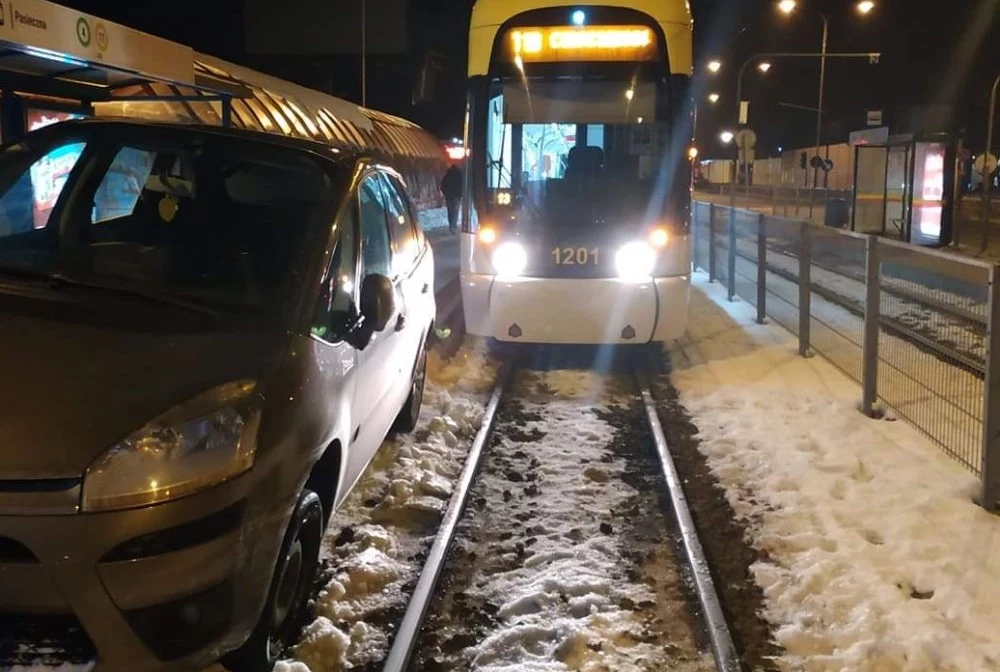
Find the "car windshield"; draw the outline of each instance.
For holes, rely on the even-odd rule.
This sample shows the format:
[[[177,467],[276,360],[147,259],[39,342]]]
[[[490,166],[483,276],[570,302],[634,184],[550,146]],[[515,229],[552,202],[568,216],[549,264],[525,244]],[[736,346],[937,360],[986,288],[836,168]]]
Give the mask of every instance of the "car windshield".
[[[660,166],[658,160],[668,139],[669,124],[657,119],[657,87],[656,83],[615,80],[497,80],[488,105],[487,142],[485,156],[488,209],[514,209],[518,226],[581,226],[634,219],[645,213]]]
[[[31,136],[0,154],[0,281],[57,280],[67,285],[162,303],[279,317],[303,279],[305,253],[315,247],[324,230],[323,217],[332,177],[315,159],[297,151],[236,138],[187,131],[170,133],[134,128],[113,136],[97,126],[81,126],[71,139],[44,140]]]

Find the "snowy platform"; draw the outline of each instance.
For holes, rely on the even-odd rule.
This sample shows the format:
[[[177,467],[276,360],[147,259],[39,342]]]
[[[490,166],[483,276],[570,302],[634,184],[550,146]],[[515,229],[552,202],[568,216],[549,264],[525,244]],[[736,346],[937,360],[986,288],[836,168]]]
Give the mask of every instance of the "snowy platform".
[[[799,358],[796,338],[776,325],[756,325],[754,308],[742,302],[729,303],[723,287],[695,274],[688,337],[672,348],[673,380],[700,433],[701,448],[735,511],[748,523],[753,545],[769,559],[753,567],[755,579],[765,592],[768,618],[784,651],[781,669],[816,671],[1000,671],[1000,520],[973,504],[978,481],[904,423],[872,420],[858,412],[859,387],[825,360]]]

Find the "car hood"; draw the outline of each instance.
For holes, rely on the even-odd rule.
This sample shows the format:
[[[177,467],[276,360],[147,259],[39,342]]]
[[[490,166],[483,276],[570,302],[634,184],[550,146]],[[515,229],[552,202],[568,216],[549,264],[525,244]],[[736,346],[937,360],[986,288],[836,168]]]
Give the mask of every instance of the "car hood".
[[[237,332],[148,333],[55,322],[0,314],[0,355],[3,374],[0,378],[0,480],[79,478],[98,455],[164,411],[216,385],[248,377],[263,380],[281,360],[285,341],[279,333]]]

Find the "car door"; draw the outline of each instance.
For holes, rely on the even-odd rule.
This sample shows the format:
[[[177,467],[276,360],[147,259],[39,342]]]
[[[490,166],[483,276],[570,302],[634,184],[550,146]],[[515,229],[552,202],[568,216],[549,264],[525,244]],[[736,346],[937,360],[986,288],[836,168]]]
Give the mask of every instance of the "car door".
[[[395,375],[401,384],[399,389],[394,391],[402,404],[410,388],[409,384],[419,349],[423,344],[430,319],[426,307],[428,297],[432,295],[432,281],[416,272],[419,250],[419,243],[411,216],[404,199],[401,185],[393,175],[383,172],[381,176],[386,196],[393,249],[392,276],[393,283],[398,287],[401,298],[400,321],[395,325],[400,339],[400,355],[394,365]]]
[[[323,403],[329,406],[328,413],[333,422],[332,434],[346,446],[347,467],[341,481],[349,486],[361,475],[356,466],[364,463],[364,455],[372,453],[370,448],[356,443],[356,438],[365,419],[365,411],[358,395],[359,353],[348,341],[350,330],[357,324],[359,303],[360,237],[358,228],[357,193],[336,223],[330,261],[324,273],[319,297],[311,326],[317,369],[322,377],[321,387],[326,396]],[[355,453],[359,454],[358,459],[352,459]]]
[[[358,383],[356,397],[357,410],[364,419],[360,428],[358,443],[365,446],[360,455],[352,455],[351,460],[362,460],[356,464],[362,470],[383,440],[400,408],[391,403],[390,394],[394,388],[400,338],[396,330],[401,302],[398,289],[396,293],[396,314],[392,316],[384,331],[374,333],[369,344],[358,353]],[[361,181],[357,193],[361,242],[360,283],[369,275],[378,274],[392,278],[392,253],[386,202],[378,174],[374,170]]]

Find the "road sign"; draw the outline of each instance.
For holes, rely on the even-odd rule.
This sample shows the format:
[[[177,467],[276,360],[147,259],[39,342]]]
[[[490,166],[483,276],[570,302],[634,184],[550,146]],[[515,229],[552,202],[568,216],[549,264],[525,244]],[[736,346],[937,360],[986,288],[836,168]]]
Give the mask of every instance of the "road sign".
[[[883,122],[883,114],[882,110],[868,110],[867,113],[867,126],[881,126]]]
[[[757,140],[756,132],[748,128],[739,130],[735,135],[734,138],[736,145],[740,148],[754,148]]]
[[[748,124],[749,106],[749,101],[740,101],[739,120],[739,124],[743,125]]]
[[[983,174],[984,170],[983,171],[984,160],[986,163],[986,172],[991,173],[997,168],[997,159],[993,154],[978,155],[973,163],[973,168],[976,173]]]
[[[833,161],[829,159],[823,160],[821,168],[826,172],[831,172],[834,166]]]

